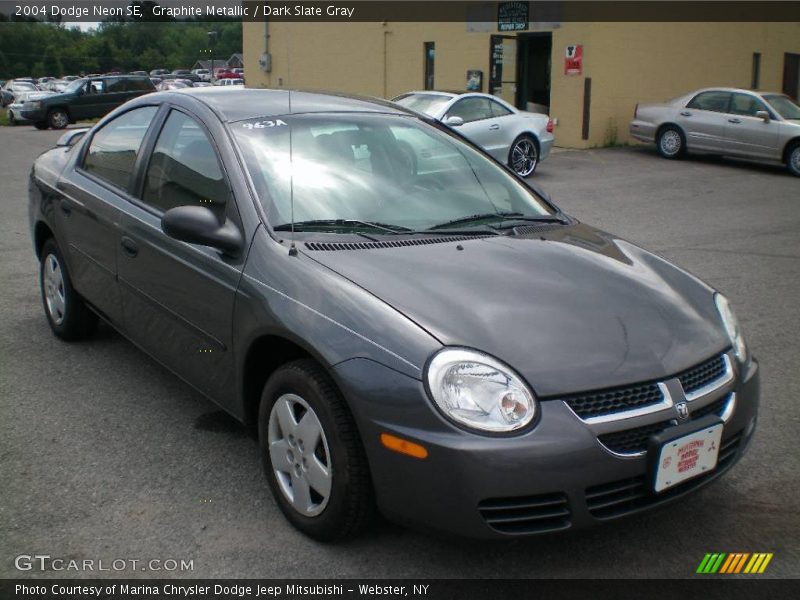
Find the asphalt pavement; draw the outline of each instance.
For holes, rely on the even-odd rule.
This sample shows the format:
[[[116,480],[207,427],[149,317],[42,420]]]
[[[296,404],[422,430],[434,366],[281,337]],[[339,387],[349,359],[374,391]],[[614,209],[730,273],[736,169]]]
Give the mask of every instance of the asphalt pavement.
[[[498,577],[691,577],[706,552],[774,552],[765,577],[800,577],[800,429],[798,425],[800,390],[800,181],[779,168],[705,157],[668,162],[646,147],[557,152],[542,164],[534,177],[563,209],[580,219],[651,249],[717,287],[730,298],[762,369],[762,403],[758,429],[749,453],[724,477],[678,504],[589,530],[496,543],[476,542],[410,530],[382,521],[357,541],[329,546],[306,539],[285,522],[265,485],[255,439],[213,405],[105,325],[91,342],[66,344],[52,336],[42,310],[27,219],[27,179],[35,156],[54,144],[60,133],[25,127],[0,129],[0,577],[84,576],[493,578]],[[17,570],[16,556],[37,554],[93,562],[96,571]],[[192,571],[142,571],[139,562],[153,560],[192,561]],[[98,561],[127,560],[124,569],[98,572]]]

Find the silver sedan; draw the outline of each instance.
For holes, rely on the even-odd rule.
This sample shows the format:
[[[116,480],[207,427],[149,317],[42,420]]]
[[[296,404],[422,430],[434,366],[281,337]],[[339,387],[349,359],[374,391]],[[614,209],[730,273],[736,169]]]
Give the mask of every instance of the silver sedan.
[[[520,176],[525,177],[532,175],[538,164],[548,156],[554,140],[552,121],[547,115],[523,111],[492,95],[477,93],[459,93],[428,91],[414,91],[397,96],[393,101],[407,108],[434,118],[458,130],[464,136],[482,148],[500,162],[507,164]]]
[[[779,93],[758,92],[733,88],[709,88],[696,91],[660,104],[638,104],[630,128],[631,136],[641,141],[655,142],[659,153],[666,158],[677,158],[690,151],[782,162],[793,175],[800,176],[800,107],[787,96]]]

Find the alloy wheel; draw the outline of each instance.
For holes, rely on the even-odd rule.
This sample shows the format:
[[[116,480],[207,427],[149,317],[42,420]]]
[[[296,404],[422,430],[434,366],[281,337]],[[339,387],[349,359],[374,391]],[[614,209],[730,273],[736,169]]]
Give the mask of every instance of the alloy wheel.
[[[664,154],[671,156],[675,155],[680,151],[682,144],[681,136],[676,130],[669,130],[662,134],[660,142],[661,149]]]
[[[800,145],[797,145],[791,153],[789,157],[790,167],[793,173],[800,174]]]
[[[538,155],[535,144],[530,139],[521,139],[513,147],[511,153],[511,165],[515,172],[523,177],[530,175],[535,169],[538,159]]]
[[[51,318],[56,325],[60,325],[64,319],[66,304],[64,285],[64,279],[61,265],[55,255],[49,254],[45,259],[43,279],[47,309]]]
[[[69,123],[67,115],[62,111],[57,111],[52,114],[51,118],[51,122],[54,128],[59,129],[65,128]]]
[[[272,407],[268,425],[268,444],[270,461],[282,494],[299,514],[308,517],[318,516],[326,507],[331,494],[332,484],[332,464],[327,439],[319,419],[307,402],[295,394],[288,393],[280,396]]]

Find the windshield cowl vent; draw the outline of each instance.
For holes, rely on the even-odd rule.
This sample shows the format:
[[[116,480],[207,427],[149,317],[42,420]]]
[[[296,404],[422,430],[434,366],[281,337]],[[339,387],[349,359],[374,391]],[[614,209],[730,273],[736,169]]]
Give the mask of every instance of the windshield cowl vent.
[[[482,239],[494,236],[488,235],[452,236],[437,237],[417,239],[407,239],[386,241],[352,242],[305,242],[305,246],[308,250],[315,251],[363,250],[394,248],[413,246],[420,246],[450,242],[460,242],[478,239]]]
[[[513,229],[514,235],[521,237],[535,237],[542,233],[551,231],[565,227],[567,224],[559,223],[545,223],[547,224],[525,225],[518,226]]]

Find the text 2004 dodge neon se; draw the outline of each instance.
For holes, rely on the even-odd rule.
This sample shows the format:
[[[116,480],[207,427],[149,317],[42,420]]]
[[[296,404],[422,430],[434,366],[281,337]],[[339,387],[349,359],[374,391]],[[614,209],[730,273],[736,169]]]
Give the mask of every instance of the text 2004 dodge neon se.
[[[280,509],[297,528],[318,539],[340,539],[361,530],[376,507],[392,519],[477,537],[516,536],[589,525],[659,505],[711,481],[740,459],[755,428],[758,398],[758,372],[726,299],[696,278],[643,249],[573,219],[499,163],[444,126],[392,104],[349,97],[285,91],[210,89],[150,94],[121,106],[83,135],[72,132],[35,162],[30,179],[30,217],[46,315],[55,334],[70,341],[90,335],[99,315],[143,349],[243,422],[257,425],[267,479]]]

